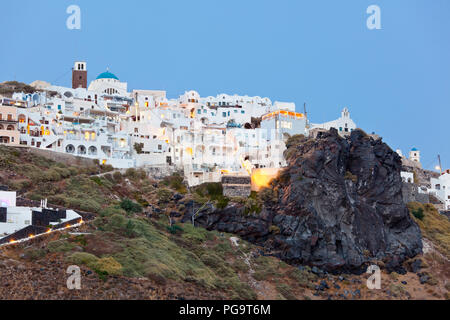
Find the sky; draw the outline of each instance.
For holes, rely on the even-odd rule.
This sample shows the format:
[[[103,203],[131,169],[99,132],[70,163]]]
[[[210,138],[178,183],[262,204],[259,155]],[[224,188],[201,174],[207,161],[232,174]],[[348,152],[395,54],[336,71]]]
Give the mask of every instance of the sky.
[[[0,2],[2,41],[0,53],[0,82],[14,80],[30,83],[35,80],[43,80],[56,85],[71,86],[71,71],[74,61],[87,61],[89,82],[108,68],[132,89],[166,90],[169,98],[176,98],[188,90],[196,90],[202,97],[224,93],[268,97],[273,101],[295,102],[301,113],[306,102],[310,122],[318,123],[337,119],[343,107],[348,107],[356,124],[368,133],[376,132],[395,150],[399,148],[406,154],[414,146],[421,151],[423,168],[432,169],[438,164],[437,155],[441,155],[443,169],[450,167],[450,0],[307,0],[189,0],[123,0],[15,0]],[[81,10],[81,30],[70,30],[66,27],[67,7],[77,4]],[[370,5],[379,5],[381,12],[381,29],[368,30],[366,22],[370,15],[366,11]]]

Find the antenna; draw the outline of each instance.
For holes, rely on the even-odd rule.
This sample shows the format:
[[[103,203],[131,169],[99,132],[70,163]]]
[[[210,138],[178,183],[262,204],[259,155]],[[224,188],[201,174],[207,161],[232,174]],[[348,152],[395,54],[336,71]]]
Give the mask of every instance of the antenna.
[[[438,155],[438,159],[439,163],[440,174],[442,175],[442,167],[440,155]]]
[[[307,114],[306,105],[306,101],[304,104],[304,113],[306,118],[307,118]]]

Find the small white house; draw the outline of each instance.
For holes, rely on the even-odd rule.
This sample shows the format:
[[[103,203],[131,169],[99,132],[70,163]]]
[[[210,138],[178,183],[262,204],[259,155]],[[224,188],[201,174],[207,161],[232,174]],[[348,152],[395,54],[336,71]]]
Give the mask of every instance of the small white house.
[[[401,174],[402,181],[406,183],[414,183],[414,174],[412,172],[408,172],[402,171]]]
[[[450,173],[446,172],[438,178],[431,178],[431,192],[435,194],[437,198],[443,202],[444,203],[444,207],[446,210],[450,210]]]

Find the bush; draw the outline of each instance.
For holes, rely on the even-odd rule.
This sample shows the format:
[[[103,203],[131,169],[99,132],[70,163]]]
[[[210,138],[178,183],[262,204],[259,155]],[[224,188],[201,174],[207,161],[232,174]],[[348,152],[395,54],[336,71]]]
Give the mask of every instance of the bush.
[[[48,243],[47,248],[50,252],[54,253],[57,252],[67,252],[73,249],[74,247],[74,245],[65,240],[57,240]]]
[[[129,199],[125,198],[127,199],[123,199],[120,204],[120,207],[128,213],[138,213],[142,212],[142,206],[139,204],[134,202]]]
[[[135,143],[134,146],[134,148],[137,154],[142,154],[144,146],[144,144],[142,143]]]
[[[108,206],[108,207],[103,209],[99,212],[100,216],[105,217],[109,217],[116,214],[121,215],[125,215],[126,213],[126,211],[120,207],[116,206]]]
[[[424,210],[421,208],[416,209],[418,210],[412,210],[411,212],[414,216],[415,217],[420,220],[423,220],[424,216]]]
[[[46,255],[46,251],[42,249],[38,249],[30,248],[24,250],[24,258],[28,260],[36,260],[40,258],[42,258]]]
[[[68,259],[70,262],[76,265],[85,265],[89,267],[90,268],[94,269],[95,266],[99,258],[92,254],[83,252],[76,252],[69,256]]]
[[[96,261],[93,266],[94,266],[94,270],[99,273],[109,275],[121,275],[123,270],[122,265],[118,262],[112,257],[105,257],[107,258],[102,258]]]
[[[172,196],[173,192],[168,189],[164,188],[159,188],[157,192],[158,200],[161,203],[168,203],[172,198]]]
[[[190,223],[186,223],[183,227],[184,232],[183,234],[183,238],[199,243],[201,243],[207,240],[208,231],[207,230],[200,227],[195,227],[191,224]]]
[[[101,209],[101,205],[99,204],[95,201],[90,199],[86,199],[86,200],[81,201],[79,207],[80,210],[88,212],[95,213],[99,212]]]
[[[175,173],[170,176],[164,178],[162,182],[162,184],[175,190],[180,193],[184,194],[188,192],[187,191],[185,184],[184,186],[184,177],[179,173]]]

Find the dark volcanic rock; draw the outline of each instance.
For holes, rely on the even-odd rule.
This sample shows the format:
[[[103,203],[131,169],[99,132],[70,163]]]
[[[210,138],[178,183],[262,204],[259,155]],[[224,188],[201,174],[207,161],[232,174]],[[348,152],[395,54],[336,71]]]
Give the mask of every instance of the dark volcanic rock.
[[[335,129],[317,139],[306,140],[289,150],[288,166],[274,183],[275,200],[267,200],[261,214],[245,216],[242,208],[235,204],[222,210],[200,214],[195,221],[207,228],[234,233],[252,242],[263,245],[268,252],[279,257],[289,263],[300,265],[305,264],[329,271],[364,272],[363,268],[372,260],[383,260],[391,271],[400,268],[403,261],[421,253],[422,246],[420,229],[412,220],[402,198],[401,158],[380,140],[374,140],[359,130],[354,130],[348,138],[341,138]],[[272,224],[281,231],[275,233],[270,232]]]

